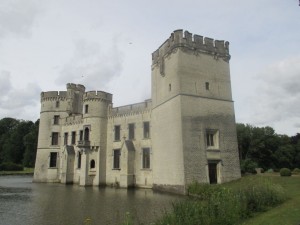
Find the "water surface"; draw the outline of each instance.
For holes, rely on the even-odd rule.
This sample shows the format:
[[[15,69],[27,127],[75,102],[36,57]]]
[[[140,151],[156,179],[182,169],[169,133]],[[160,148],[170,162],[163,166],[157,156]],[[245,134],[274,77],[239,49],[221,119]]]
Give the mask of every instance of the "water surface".
[[[0,176],[0,225],[83,225],[86,218],[90,218],[93,225],[107,225],[120,224],[124,221],[124,217],[127,211],[134,217],[136,222],[147,224],[163,214],[164,210],[170,210],[171,202],[184,198],[180,196],[154,192],[148,189],[120,189],[92,187],[82,187],[75,185],[32,183],[32,176]]]

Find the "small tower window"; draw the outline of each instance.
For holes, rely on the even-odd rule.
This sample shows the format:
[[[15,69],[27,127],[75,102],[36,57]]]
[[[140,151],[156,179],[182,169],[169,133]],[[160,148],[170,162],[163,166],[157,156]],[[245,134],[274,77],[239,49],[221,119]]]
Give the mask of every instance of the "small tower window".
[[[90,169],[96,168],[95,167],[95,160],[91,160],[90,163]]]
[[[60,104],[59,100],[58,102],[57,100],[55,105],[57,109],[58,107],[59,109]]]
[[[60,116],[58,115],[54,115],[53,123],[54,125],[58,125],[59,123]]]
[[[85,105],[85,113],[87,114],[89,110],[89,106],[87,105]]]
[[[89,141],[89,132],[90,132],[88,127],[86,127],[84,131],[84,139],[85,141]]]
[[[206,90],[209,90],[210,89],[209,82],[206,82],[205,85]]]
[[[171,91],[172,87],[171,88],[171,84],[169,84],[169,91]]]

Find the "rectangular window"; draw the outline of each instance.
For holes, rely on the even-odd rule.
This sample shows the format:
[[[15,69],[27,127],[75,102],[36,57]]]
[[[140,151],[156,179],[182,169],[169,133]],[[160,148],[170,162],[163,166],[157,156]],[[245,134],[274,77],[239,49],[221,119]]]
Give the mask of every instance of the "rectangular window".
[[[57,167],[57,157],[58,153],[56,152],[50,152],[50,159],[49,166],[50,168],[54,168]]]
[[[115,131],[114,135],[114,139],[115,141],[119,141],[120,139],[120,125],[116,125],[115,127],[114,125],[114,133]]]
[[[129,140],[133,140],[135,137],[135,129],[134,131],[135,127],[135,124],[131,123],[132,124],[128,124],[129,133],[128,136]]]
[[[206,133],[206,145],[208,148],[212,148],[216,149],[219,148],[219,132],[216,130],[207,130]]]
[[[68,132],[64,133],[64,145],[68,145],[68,133],[66,133]]]
[[[78,157],[77,164],[77,168],[80,169],[81,167],[81,154],[82,153],[78,152]]]
[[[83,139],[83,130],[80,130],[80,141],[84,140]]]
[[[142,151],[143,151],[142,154],[142,168],[145,169],[150,169],[150,148],[143,148]]]
[[[144,134],[144,138],[147,138],[145,139],[150,138],[150,123],[148,122],[144,122],[143,125]]]
[[[58,102],[57,100],[55,105],[57,109],[58,107],[59,109],[60,104],[59,100]]]
[[[120,169],[120,159],[121,151],[120,149],[116,149],[114,150],[113,151],[113,169]]]
[[[87,105],[85,105],[85,113],[86,115],[89,111],[89,106]]]
[[[209,82],[205,82],[205,86],[206,90],[209,90],[210,89],[209,84]]]
[[[74,131],[73,130],[72,135],[71,143],[73,146],[76,142],[76,132]]]
[[[55,115],[54,118],[53,124],[56,125],[60,124],[59,123],[59,120],[60,116],[59,115]]]
[[[56,132],[52,132],[51,146],[52,145],[58,145],[58,134],[60,133]]]

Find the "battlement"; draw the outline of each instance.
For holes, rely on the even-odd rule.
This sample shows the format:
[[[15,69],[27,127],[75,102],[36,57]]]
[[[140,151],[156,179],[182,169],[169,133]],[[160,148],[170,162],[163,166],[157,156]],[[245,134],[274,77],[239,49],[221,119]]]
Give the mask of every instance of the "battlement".
[[[171,34],[170,38],[165,41],[156,51],[152,53],[152,65],[158,62],[160,58],[166,54],[170,53],[173,49],[181,47],[187,48],[191,50],[210,54],[215,55],[219,55],[217,56],[222,57],[227,60],[231,59],[230,58],[229,51],[229,42],[222,40],[214,40],[214,39],[190,33],[187,31],[183,32],[180,28],[180,30],[176,30]]]
[[[112,108],[110,117],[111,116],[117,116],[126,115],[134,113],[140,113],[149,110],[151,110],[152,106],[152,102],[150,98],[149,100],[145,100],[144,102],[134,104],[123,106]]]
[[[47,92],[42,92],[41,95],[41,101],[51,98],[66,98],[67,94],[67,92],[65,91],[49,91]]]
[[[86,91],[83,97],[84,101],[89,100],[95,99],[99,99],[106,100],[111,102],[112,100],[112,94],[106,92],[100,91],[88,91],[87,93]]]
[[[66,85],[67,89],[71,89],[75,91],[78,91],[85,92],[85,86],[80,84],[69,83]]]

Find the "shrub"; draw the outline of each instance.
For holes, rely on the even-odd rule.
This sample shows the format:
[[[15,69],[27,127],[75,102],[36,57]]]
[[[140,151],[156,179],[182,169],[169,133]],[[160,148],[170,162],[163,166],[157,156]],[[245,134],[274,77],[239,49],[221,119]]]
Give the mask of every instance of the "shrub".
[[[300,169],[299,168],[295,168],[292,172],[294,174],[300,174]]]
[[[281,169],[280,170],[280,175],[283,176],[291,176],[292,174],[291,175],[291,170],[287,168],[283,168]]]
[[[273,173],[275,171],[271,168],[267,170],[267,173]]]
[[[4,163],[0,164],[0,172],[1,170],[4,171],[21,171],[23,170],[23,166],[21,165],[10,162],[2,162]]]
[[[248,159],[241,161],[241,172],[244,173],[251,173],[255,174],[256,172],[255,168],[259,167],[258,166],[257,163],[249,159]]]

